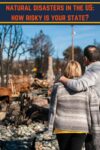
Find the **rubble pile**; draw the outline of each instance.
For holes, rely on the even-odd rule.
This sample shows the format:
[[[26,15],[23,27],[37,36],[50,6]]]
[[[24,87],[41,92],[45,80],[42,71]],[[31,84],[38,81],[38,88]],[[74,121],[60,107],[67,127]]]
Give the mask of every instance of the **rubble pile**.
[[[29,90],[33,81],[33,79],[29,74],[28,76],[24,75],[12,75],[14,76],[10,76],[8,83],[8,87],[11,88],[13,96],[14,95],[18,95],[21,93],[19,92],[24,92]]]
[[[44,132],[45,133],[41,133],[37,134],[36,138],[35,147],[36,150],[59,150],[58,144],[56,138],[56,136],[54,135],[51,136],[47,134]]]
[[[22,92],[26,92],[30,90],[32,88],[30,87],[39,88],[49,88],[50,85],[48,81],[44,79],[32,78],[32,76],[28,75],[29,76],[23,75],[18,75],[20,76],[14,75],[12,76],[11,76],[8,82],[9,83],[8,86],[12,91],[12,94],[15,95],[15,94],[19,95],[21,91]]]
[[[0,146],[1,150],[51,150],[49,149],[54,150],[58,150],[58,143],[57,143],[55,135],[48,137],[50,136],[45,135],[44,128],[45,130],[45,125],[44,125],[41,123],[33,122],[35,123],[30,124],[29,126],[23,125],[17,126],[19,127],[11,126],[7,126],[9,127],[3,126],[1,124],[0,129]]]
[[[43,80],[36,78],[34,78],[34,80],[32,84],[33,87],[40,88],[38,87],[43,88],[49,88],[49,82],[47,80]]]
[[[48,136],[45,130],[47,128],[48,116],[48,110],[49,106],[47,94],[47,89],[42,87],[42,88],[39,87],[37,88],[30,89],[32,90],[28,92],[21,92],[19,96],[20,97],[13,97],[10,103],[6,103],[6,100],[0,100],[1,107],[0,111],[3,112],[4,109],[6,111],[5,115],[0,121],[0,150],[58,150],[58,144],[56,140],[56,135]]]

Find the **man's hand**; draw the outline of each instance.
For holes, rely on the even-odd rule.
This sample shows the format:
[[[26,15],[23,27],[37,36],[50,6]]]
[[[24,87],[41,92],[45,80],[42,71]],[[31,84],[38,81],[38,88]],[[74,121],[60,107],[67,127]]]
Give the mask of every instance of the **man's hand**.
[[[59,80],[61,82],[64,84],[67,84],[67,82],[69,79],[64,76],[61,76]]]

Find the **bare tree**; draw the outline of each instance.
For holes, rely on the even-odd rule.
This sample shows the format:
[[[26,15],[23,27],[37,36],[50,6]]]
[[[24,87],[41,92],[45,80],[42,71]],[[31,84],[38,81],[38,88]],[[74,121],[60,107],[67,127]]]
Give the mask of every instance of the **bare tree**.
[[[44,34],[42,30],[41,30],[38,35],[37,35],[33,38],[31,40],[30,46],[31,45],[29,49],[30,55],[35,61],[35,65],[37,66],[34,66],[38,68],[40,72],[46,72],[48,64],[48,56],[53,53],[54,50],[53,45],[49,36]]]
[[[5,47],[6,37],[10,29],[10,26],[3,26],[5,25],[1,26],[0,31],[0,68],[1,82],[1,86],[4,86],[4,77],[3,64],[3,54]]]
[[[1,33],[0,36],[0,57],[1,73],[1,86],[5,85],[4,84],[3,75],[4,74],[3,69],[3,60],[5,57],[6,61],[6,65],[5,63],[6,69],[6,73],[5,71],[6,77],[6,86],[8,83],[8,76],[10,71],[12,73],[13,62],[15,57],[17,56],[19,48],[20,48],[23,43],[22,36],[23,34],[21,26],[17,25],[2,25],[0,29],[1,29],[0,32]]]

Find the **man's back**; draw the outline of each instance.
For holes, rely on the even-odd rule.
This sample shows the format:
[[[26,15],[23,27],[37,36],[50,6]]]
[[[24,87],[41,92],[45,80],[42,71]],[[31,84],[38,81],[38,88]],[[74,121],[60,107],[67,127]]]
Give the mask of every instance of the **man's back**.
[[[92,63],[93,64],[89,65],[88,70],[89,71],[91,72],[91,77],[92,75],[93,77],[92,72],[95,73],[97,77],[95,79],[95,84],[94,89],[96,89],[98,95],[100,96],[100,61],[96,61],[98,62]],[[91,80],[91,82],[92,82],[92,81]],[[90,84],[91,84],[91,83],[90,82]]]

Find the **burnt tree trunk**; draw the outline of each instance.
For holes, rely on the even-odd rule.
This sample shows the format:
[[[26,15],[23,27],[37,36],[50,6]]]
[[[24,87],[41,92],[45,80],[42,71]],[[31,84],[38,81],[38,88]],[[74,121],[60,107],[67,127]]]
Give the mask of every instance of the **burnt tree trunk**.
[[[2,53],[2,49],[0,49],[0,70],[1,82],[1,87],[4,86],[4,78],[3,65]]]

